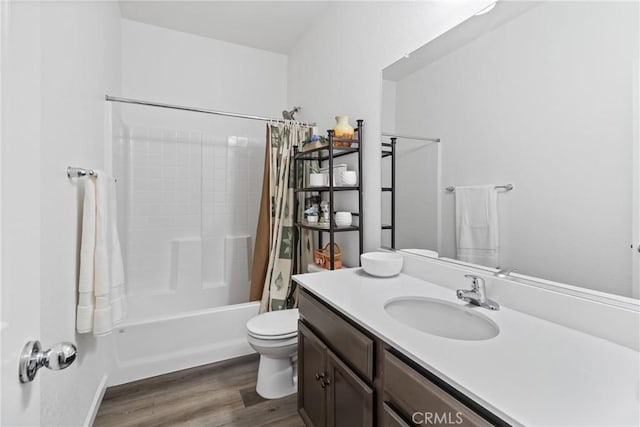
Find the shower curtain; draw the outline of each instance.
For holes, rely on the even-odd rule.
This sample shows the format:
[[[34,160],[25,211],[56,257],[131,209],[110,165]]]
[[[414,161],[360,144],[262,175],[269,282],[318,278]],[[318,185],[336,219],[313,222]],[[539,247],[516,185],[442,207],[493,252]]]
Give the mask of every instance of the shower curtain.
[[[251,288],[251,300],[257,300],[259,294],[261,301],[260,312],[285,309],[297,305],[295,297],[292,301],[286,301],[291,292],[291,277],[294,265],[295,233],[294,203],[295,199],[295,179],[301,179],[305,168],[299,167],[299,177],[294,177],[293,156],[295,147],[309,136],[310,128],[297,125],[297,124],[267,124],[267,137],[264,178],[260,211],[253,260]],[[303,242],[299,265],[305,265],[312,258],[313,244],[309,230],[303,230],[300,237]]]

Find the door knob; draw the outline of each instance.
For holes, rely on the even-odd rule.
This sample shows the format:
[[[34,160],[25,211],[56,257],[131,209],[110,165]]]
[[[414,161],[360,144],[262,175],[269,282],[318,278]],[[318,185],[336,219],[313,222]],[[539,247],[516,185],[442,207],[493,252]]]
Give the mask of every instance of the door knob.
[[[19,377],[21,383],[27,383],[33,381],[38,370],[43,366],[53,370],[59,370],[64,369],[71,365],[75,360],[77,355],[77,349],[74,344],[67,342],[63,342],[56,344],[48,350],[41,352],[41,345],[39,341],[30,341],[25,346],[22,351],[20,358]]]

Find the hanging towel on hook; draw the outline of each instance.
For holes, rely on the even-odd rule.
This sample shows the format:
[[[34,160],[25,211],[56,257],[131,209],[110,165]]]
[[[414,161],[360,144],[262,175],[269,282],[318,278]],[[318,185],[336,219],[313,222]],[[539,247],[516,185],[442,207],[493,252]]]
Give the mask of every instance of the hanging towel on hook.
[[[102,171],[96,171],[96,177],[87,177],[82,180],[84,189],[82,232],[80,255],[80,268],[78,288],[77,329],[78,333],[87,333],[91,332],[95,335],[105,335],[111,332],[113,325],[121,321],[125,316],[126,308],[124,271],[121,251],[117,229],[116,216],[115,180]]]
[[[456,236],[457,250],[457,258],[462,261],[496,268],[499,264],[499,233],[497,199],[497,193],[493,184],[484,186],[456,186],[455,195]]]

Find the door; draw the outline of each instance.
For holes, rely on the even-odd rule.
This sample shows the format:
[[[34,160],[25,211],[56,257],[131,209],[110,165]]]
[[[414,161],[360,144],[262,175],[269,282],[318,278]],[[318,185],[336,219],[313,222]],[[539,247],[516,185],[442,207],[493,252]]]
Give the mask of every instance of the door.
[[[327,383],[328,427],[368,427],[373,425],[373,390],[369,387],[331,351],[327,349],[328,355],[325,383]]]
[[[40,381],[23,384],[18,381],[18,356],[27,341],[40,338],[40,143],[40,5],[36,3],[1,2],[0,7],[0,233],[1,240],[0,253],[0,354],[2,358],[0,373],[0,425],[40,425]]]
[[[325,344],[302,323],[299,320],[298,351],[298,410],[300,415],[307,426],[312,427],[324,427],[326,424],[326,395],[325,391],[326,385],[325,381],[326,377],[325,367],[326,363],[327,348]]]

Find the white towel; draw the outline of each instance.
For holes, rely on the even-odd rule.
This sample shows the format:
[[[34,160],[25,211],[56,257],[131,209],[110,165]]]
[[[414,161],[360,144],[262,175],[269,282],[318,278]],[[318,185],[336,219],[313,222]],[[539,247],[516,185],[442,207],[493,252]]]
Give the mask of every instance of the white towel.
[[[78,289],[77,328],[78,333],[87,333],[92,331],[94,335],[105,335],[110,333],[113,326],[124,318],[126,310],[123,263],[117,229],[116,216],[117,212],[116,205],[114,180],[102,171],[96,170],[96,177],[83,178],[84,186],[83,218],[80,257],[80,269]]]
[[[462,261],[490,267],[499,267],[499,233],[497,199],[497,193],[493,185],[482,186],[456,187],[455,192],[455,204],[457,248],[457,258]]]

